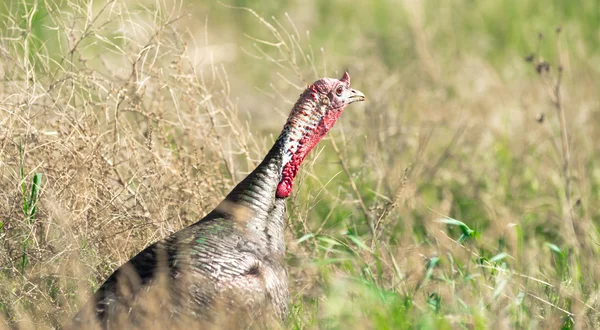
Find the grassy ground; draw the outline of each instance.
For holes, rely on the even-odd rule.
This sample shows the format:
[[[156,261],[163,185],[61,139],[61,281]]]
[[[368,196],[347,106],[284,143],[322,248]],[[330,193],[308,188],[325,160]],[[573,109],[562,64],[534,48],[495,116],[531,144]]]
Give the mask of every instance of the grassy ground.
[[[600,102],[598,98],[600,71],[600,5],[595,1],[424,1],[304,2],[281,1],[266,5],[241,0],[232,4],[252,7],[261,16],[213,2],[107,1],[11,1],[0,9],[0,327],[56,328],[65,323],[113,270],[145,246],[197,220],[213,208],[235,184],[255,166],[269,148],[303,86],[322,76],[340,76],[344,68],[350,70],[353,86],[367,94],[368,102],[348,109],[334,129],[305,162],[288,205],[287,247],[293,300],[287,328],[467,329],[506,328],[541,329],[600,328],[600,233]]]

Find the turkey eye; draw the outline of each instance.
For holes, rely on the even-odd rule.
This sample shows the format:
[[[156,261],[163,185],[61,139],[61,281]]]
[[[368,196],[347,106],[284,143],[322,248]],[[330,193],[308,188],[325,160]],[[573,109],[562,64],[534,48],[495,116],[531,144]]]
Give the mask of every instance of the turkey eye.
[[[336,94],[339,96],[341,96],[342,92],[343,92],[343,88],[342,86],[338,86],[336,90]]]

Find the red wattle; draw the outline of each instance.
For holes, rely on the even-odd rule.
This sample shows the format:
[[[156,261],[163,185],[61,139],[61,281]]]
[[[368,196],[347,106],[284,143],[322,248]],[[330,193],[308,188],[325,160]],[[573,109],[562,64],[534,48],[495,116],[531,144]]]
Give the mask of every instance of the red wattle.
[[[292,190],[293,182],[287,178],[286,178],[279,183],[277,187],[276,196],[279,198],[287,198],[290,194]]]
[[[333,126],[341,114],[343,109],[339,109],[335,110],[329,110],[313,131],[308,133],[299,141],[299,145],[296,151],[288,163],[284,167],[282,171],[282,178],[277,187],[276,196],[279,198],[287,198],[291,193],[293,185],[293,181],[298,172],[300,165],[308,154]]]

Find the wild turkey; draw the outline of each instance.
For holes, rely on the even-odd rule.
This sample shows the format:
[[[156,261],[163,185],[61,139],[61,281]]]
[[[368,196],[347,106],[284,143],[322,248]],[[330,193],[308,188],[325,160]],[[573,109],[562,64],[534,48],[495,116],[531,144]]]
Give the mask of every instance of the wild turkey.
[[[170,327],[185,323],[247,327],[271,319],[284,321],[288,314],[288,277],[284,262],[285,199],[289,196],[300,165],[307,155],[332,127],[348,104],[366,99],[362,93],[350,88],[350,76],[346,72],[341,79],[323,78],[308,86],[294,106],[280,135],[272,148],[257,168],[235,187],[218,206],[201,220],[146,248],[114,272],[99,289],[84,309],[75,317],[73,327],[79,328],[93,319],[103,328],[158,327],[157,320],[167,320]]]

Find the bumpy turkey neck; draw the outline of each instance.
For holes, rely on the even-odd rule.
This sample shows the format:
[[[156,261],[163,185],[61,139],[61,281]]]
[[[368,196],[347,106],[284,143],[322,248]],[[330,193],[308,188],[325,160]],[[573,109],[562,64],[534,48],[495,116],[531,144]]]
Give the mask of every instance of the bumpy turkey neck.
[[[283,149],[280,142],[278,140],[260,164],[229,193],[224,202],[225,203],[233,203],[240,206],[243,206],[257,214],[265,214],[269,212],[275,199],[275,193],[281,176],[280,172],[283,165]]]
[[[292,182],[305,155],[315,145],[306,142],[311,133],[317,131],[321,119],[327,108],[319,100],[319,95],[313,88],[307,88],[293,108],[281,133],[272,147],[258,167],[233,189],[226,199],[225,203],[232,202],[259,213],[268,212],[276,199],[282,199],[288,196],[292,186]],[[280,194],[281,186],[289,188],[286,194]]]
[[[325,94],[320,94],[315,90],[314,86],[310,86],[304,92],[292,110],[286,124],[283,129],[278,141],[283,149],[283,161],[281,171],[281,179],[277,187],[276,196],[280,198],[287,198],[290,194],[292,190],[294,180],[305,157],[321,139],[329,129],[330,125],[326,127],[323,124],[329,113],[329,99]]]

